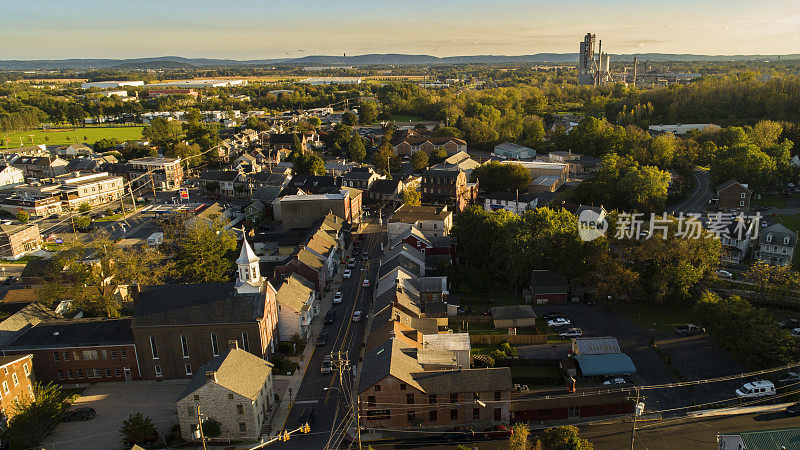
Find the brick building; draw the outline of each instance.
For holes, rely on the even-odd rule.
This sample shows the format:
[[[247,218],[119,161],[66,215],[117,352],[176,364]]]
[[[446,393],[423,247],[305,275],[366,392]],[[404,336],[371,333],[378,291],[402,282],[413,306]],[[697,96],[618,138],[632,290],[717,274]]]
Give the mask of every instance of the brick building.
[[[414,130],[395,131],[391,141],[394,153],[401,156],[406,155],[411,155],[419,151],[424,151],[429,154],[441,149],[444,149],[449,156],[462,151],[466,152],[467,148],[467,144],[464,140],[452,137],[443,137],[426,135]]]
[[[359,190],[342,188],[339,192],[326,194],[306,195],[288,195],[277,199],[273,204],[273,211],[276,220],[281,220],[285,229],[296,228],[309,228],[330,212],[343,219],[347,222],[359,223],[362,212],[362,194]]]
[[[32,354],[36,379],[45,382],[65,383],[128,381],[141,379],[142,375],[133,342],[130,317],[121,319],[83,319],[48,321],[37,324],[12,342],[3,352],[6,355],[21,355]]]
[[[421,185],[422,202],[428,204],[439,204],[452,205],[458,211],[462,211],[477,198],[477,183],[467,183],[466,175],[463,171],[457,170],[446,170],[428,169],[423,173]]]
[[[16,401],[21,400],[26,397],[34,398],[34,393],[33,386],[35,382],[32,363],[32,357],[28,354],[16,355],[0,356],[0,390],[0,420],[12,417],[15,409],[14,405]]]
[[[40,249],[42,244],[42,237],[37,224],[31,225],[0,225],[0,254],[3,258],[16,260],[25,255]]]
[[[259,259],[245,239],[237,263],[238,280],[234,283],[214,283],[180,284],[143,287],[137,298],[132,326],[134,340],[142,367],[143,379],[171,379],[192,377],[198,368],[223,352],[228,341],[238,341],[240,348],[264,359],[274,353],[277,328],[276,290],[260,273]]]
[[[737,209],[748,210],[750,207],[750,203],[753,191],[749,189],[747,185],[739,183],[735,180],[731,179],[717,186],[716,192],[718,200],[718,207],[721,209]]]

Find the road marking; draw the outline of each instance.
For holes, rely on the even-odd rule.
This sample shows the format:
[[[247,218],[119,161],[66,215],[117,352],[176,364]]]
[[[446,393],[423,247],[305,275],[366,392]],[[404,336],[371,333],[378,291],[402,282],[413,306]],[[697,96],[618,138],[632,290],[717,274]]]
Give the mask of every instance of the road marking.
[[[319,402],[318,400],[307,400],[303,401],[295,401],[294,404],[315,404]]]

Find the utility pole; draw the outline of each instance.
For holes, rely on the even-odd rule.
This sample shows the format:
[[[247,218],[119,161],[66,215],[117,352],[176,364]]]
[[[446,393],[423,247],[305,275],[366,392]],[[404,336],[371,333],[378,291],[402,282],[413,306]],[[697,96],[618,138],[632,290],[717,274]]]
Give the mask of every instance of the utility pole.
[[[156,193],[155,189],[154,180],[152,172],[150,172],[150,182],[152,189],[154,202],[155,204],[156,198]]]
[[[134,213],[137,209],[133,187],[129,185],[128,187],[129,187],[131,197],[133,205]],[[124,195],[124,190],[123,192],[123,197]]]
[[[360,428],[360,399],[358,396],[356,400],[357,402],[356,409],[355,414],[356,412],[356,419],[358,443],[358,448],[361,449],[362,447],[361,435]]]
[[[206,447],[204,435],[202,428],[202,421],[200,411],[200,407],[198,404],[197,408],[198,426],[198,431],[199,431],[202,444],[204,450],[206,450]]]
[[[638,387],[636,387],[636,401],[634,405],[634,413],[632,422],[631,441],[631,450],[634,450],[635,431],[636,427],[636,423],[637,417],[639,413],[639,408],[640,392]]]

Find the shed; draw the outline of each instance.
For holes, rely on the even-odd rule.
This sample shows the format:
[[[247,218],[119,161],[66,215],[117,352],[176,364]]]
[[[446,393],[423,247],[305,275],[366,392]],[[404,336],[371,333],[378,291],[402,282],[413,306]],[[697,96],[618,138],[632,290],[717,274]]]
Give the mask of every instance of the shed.
[[[500,306],[491,308],[491,313],[495,329],[496,328],[523,327],[530,327],[535,326],[536,315],[532,306],[526,305],[510,305],[508,306]]]
[[[561,303],[567,303],[567,298],[568,284],[566,278],[557,273],[547,270],[531,270],[531,290],[536,304]]]
[[[606,354],[600,354],[577,356],[575,358],[584,377],[601,376],[632,375],[636,373],[636,369],[630,357],[623,353],[608,353]]]

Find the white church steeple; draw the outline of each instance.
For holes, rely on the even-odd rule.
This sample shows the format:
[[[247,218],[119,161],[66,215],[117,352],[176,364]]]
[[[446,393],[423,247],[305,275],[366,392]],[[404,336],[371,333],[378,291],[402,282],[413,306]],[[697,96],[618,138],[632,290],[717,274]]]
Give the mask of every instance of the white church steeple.
[[[260,273],[259,258],[248,243],[244,229],[242,229],[243,240],[240,254],[236,262],[238,269],[238,274],[236,286],[238,293],[256,293],[260,291],[264,283]]]

